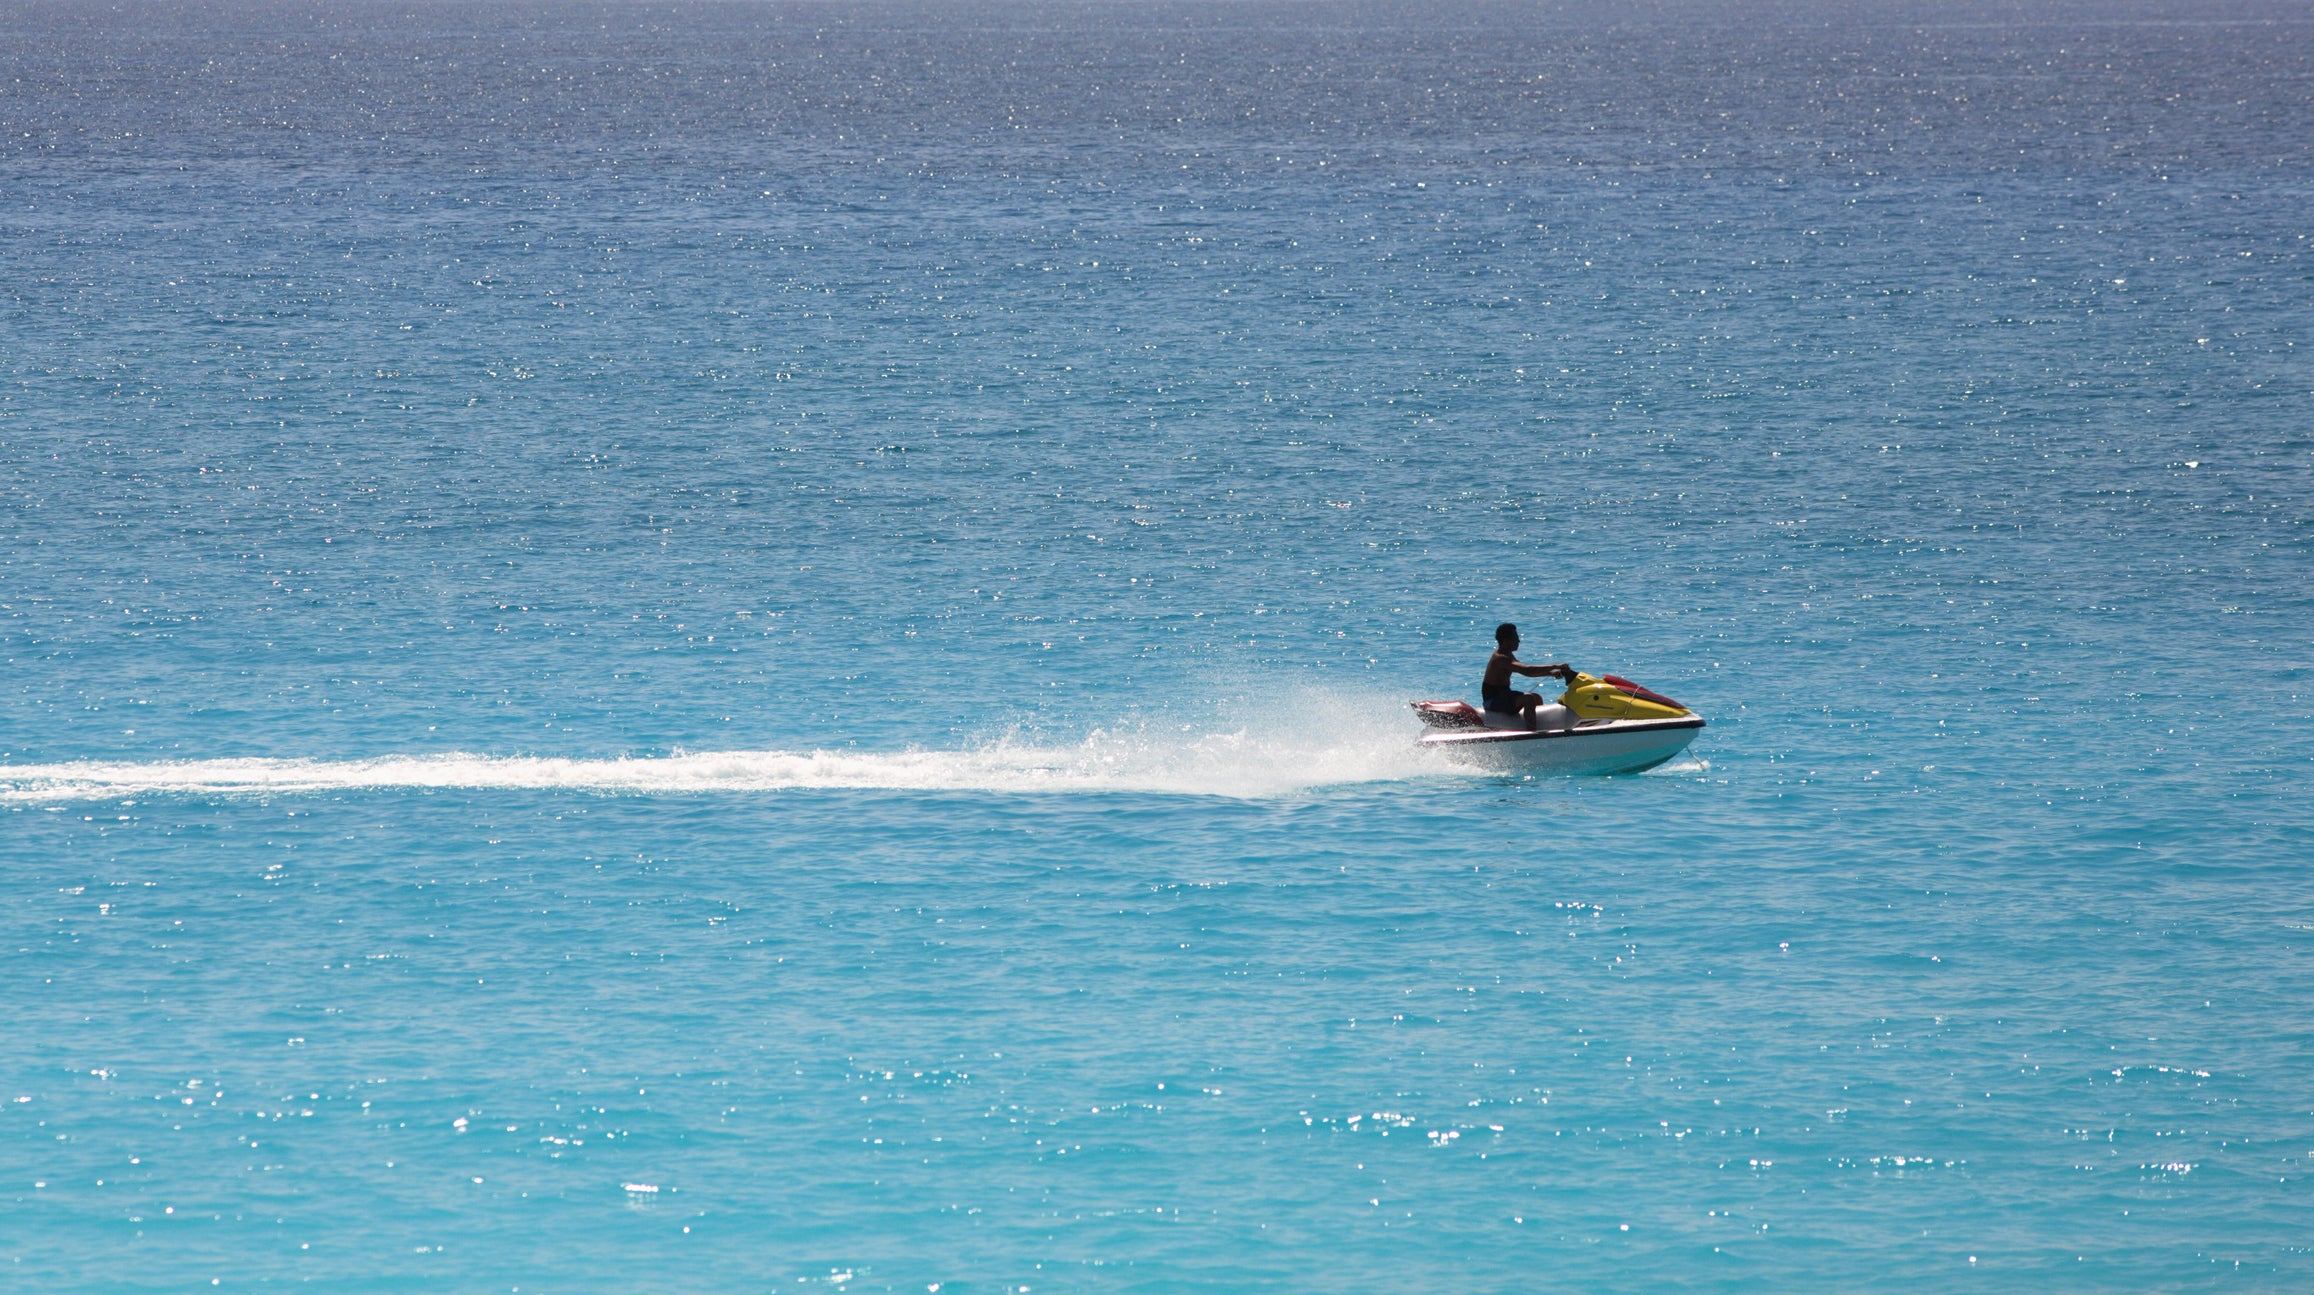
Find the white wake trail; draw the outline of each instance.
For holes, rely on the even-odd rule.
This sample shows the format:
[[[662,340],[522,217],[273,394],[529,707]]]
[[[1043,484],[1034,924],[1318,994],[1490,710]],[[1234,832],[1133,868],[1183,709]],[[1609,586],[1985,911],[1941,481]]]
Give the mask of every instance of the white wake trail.
[[[252,758],[145,762],[83,761],[0,766],[0,802],[57,802],[156,794],[199,796],[289,795],[385,789],[541,789],[636,795],[715,792],[756,793],[808,789],[902,790],[1007,793],[1133,792],[1259,799],[1331,786],[1403,779],[1452,772],[1420,752],[1403,725],[1345,733],[1333,724],[1260,738],[1241,731],[1155,742],[1142,735],[1097,734],[1074,746],[1043,746],[1000,740],[970,749],[885,752],[747,750],[597,759],[450,753],[341,760]]]

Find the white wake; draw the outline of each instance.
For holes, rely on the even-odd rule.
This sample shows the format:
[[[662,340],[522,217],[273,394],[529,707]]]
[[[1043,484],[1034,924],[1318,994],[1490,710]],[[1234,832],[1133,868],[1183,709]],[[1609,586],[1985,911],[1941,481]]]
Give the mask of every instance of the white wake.
[[[613,758],[485,755],[453,752],[351,759],[251,758],[140,762],[81,761],[0,766],[0,802],[54,802],[152,794],[203,796],[289,795],[382,789],[547,789],[609,794],[758,793],[808,789],[902,790],[1007,793],[1130,792],[1266,799],[1321,788],[1455,773],[1455,768],[1418,749],[1411,723],[1349,722],[1338,712],[1287,729],[1177,735],[1096,733],[1079,743],[1055,746],[1002,739],[963,749],[912,749],[892,752],[743,750]]]

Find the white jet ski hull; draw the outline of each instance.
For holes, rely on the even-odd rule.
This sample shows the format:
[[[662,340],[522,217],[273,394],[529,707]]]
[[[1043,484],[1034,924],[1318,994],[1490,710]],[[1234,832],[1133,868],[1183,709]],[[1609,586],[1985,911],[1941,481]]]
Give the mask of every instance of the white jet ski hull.
[[[1637,772],[1660,765],[1681,753],[1706,724],[1702,716],[1688,715],[1677,718],[1589,721],[1570,727],[1537,731],[1488,727],[1432,732],[1419,739],[1421,746],[1447,754],[1457,761],[1509,772],[1542,772],[1577,775],[1606,775]]]

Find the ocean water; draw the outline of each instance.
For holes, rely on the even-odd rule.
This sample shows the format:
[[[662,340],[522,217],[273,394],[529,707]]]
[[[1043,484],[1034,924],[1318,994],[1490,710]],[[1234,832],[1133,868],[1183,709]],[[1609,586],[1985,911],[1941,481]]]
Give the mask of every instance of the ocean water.
[[[2314,1278],[2314,739],[2308,738],[2314,455],[2314,19],[2280,3],[1488,4],[79,4],[0,8],[0,1283],[20,1290],[1355,1291],[2304,1289]],[[1686,757],[1640,777],[1494,775],[1424,758],[1406,700],[1473,695],[1495,622],[1509,619],[1537,657],[1642,679],[1710,718]]]

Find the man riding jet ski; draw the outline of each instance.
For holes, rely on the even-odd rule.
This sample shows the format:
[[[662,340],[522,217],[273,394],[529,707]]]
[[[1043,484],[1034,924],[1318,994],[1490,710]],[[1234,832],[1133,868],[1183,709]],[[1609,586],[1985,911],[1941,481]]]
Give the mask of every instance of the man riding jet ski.
[[[1575,673],[1567,663],[1532,665],[1517,661],[1515,655],[1521,641],[1516,625],[1503,622],[1495,631],[1496,649],[1489,659],[1482,680],[1482,700],[1485,712],[1519,717],[1527,728],[1535,727],[1534,712],[1546,702],[1539,694],[1516,691],[1511,687],[1513,676],[1554,677],[1572,683]]]
[[[1411,706],[1433,731],[1420,739],[1422,746],[1445,750],[1492,766],[1599,774],[1641,771],[1664,762],[1684,749],[1706,722],[1681,704],[1619,676],[1595,677],[1574,671],[1567,663],[1529,664],[1516,660],[1519,638],[1516,626],[1506,623],[1496,630],[1497,649],[1489,660],[1482,683],[1483,712],[1460,701],[1414,702]],[[1511,688],[1514,676],[1559,678],[1567,685],[1556,702]]]

